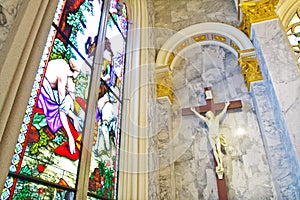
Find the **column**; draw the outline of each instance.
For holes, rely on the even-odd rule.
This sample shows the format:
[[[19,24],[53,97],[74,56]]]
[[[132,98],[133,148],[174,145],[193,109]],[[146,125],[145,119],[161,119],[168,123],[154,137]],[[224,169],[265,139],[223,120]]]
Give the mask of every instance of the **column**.
[[[283,28],[274,11],[277,4],[278,0],[247,1],[240,4],[243,12],[243,22],[241,27],[250,38],[255,48],[256,54],[262,75],[264,81],[250,83],[250,91],[253,96],[253,98],[260,127],[262,136],[273,178],[278,197],[278,199],[296,199],[300,198],[299,185],[300,172],[298,163],[300,151],[299,145],[300,139],[300,127],[299,123],[300,119],[300,105],[299,101],[300,87],[300,78],[296,63]]]

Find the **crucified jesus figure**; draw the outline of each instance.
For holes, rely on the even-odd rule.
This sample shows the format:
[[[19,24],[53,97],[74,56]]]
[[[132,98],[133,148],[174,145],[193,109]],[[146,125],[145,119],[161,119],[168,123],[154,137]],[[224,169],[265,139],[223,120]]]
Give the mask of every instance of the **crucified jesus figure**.
[[[223,110],[217,116],[211,111],[206,112],[205,117],[198,113],[192,106],[191,110],[194,114],[207,124],[209,133],[208,137],[213,149],[213,153],[217,164],[216,169],[217,174],[219,179],[222,179],[224,170],[222,160],[222,152],[221,150],[222,146],[226,146],[226,142],[223,134],[220,134],[220,125],[221,121],[225,114],[230,104],[230,102],[226,102]]]

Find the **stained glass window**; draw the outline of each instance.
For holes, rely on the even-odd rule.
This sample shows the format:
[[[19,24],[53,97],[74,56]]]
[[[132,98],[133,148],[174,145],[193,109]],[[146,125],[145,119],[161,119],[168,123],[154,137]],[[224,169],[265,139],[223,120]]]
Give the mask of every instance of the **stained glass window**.
[[[300,65],[300,8],[299,8],[291,20],[288,25],[287,32],[288,38],[293,48],[294,52],[297,57],[298,61],[298,65]]]
[[[111,1],[110,8],[106,10],[103,9],[106,1],[96,0],[59,0],[56,11],[38,69],[25,113],[19,136],[4,189],[1,195],[1,200],[12,199],[74,199],[77,190],[79,166],[87,109],[88,98],[96,98],[89,95],[91,77],[94,69],[95,55],[104,45],[104,51],[102,57],[102,66],[101,80],[99,84],[99,92],[95,120],[95,127],[91,128],[95,135],[90,172],[88,177],[89,183],[89,199],[99,199],[103,197],[114,200],[117,196],[118,152],[120,140],[120,125],[122,101],[122,89],[125,58],[125,52],[127,32],[127,20],[126,5],[120,1]],[[101,30],[107,30],[105,39],[99,40]],[[108,16],[106,20],[101,20],[104,16]],[[102,45],[97,45],[100,40]],[[100,21],[106,21],[103,25]]]
[[[127,31],[127,20],[126,5],[120,1],[111,1],[109,16],[107,22],[107,30],[105,40],[105,47],[103,55],[102,70],[102,74],[99,89],[98,103],[96,109],[96,115],[95,132],[92,156],[92,160],[90,168],[89,189],[89,193],[92,195],[111,199],[116,197],[118,166],[118,153],[120,138],[120,128],[122,89],[125,58],[125,54]]]

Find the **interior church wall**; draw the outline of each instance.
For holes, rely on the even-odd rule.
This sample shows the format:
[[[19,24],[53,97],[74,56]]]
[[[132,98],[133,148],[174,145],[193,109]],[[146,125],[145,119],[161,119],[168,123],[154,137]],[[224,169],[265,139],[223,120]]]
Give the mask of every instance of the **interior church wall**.
[[[148,117],[148,128],[149,126],[148,133],[149,134],[148,141],[149,145],[148,146],[148,158],[149,162],[148,179],[148,200],[156,200],[160,193],[159,189],[159,185],[160,180],[159,175],[159,170],[157,170],[159,167],[159,158],[158,156],[159,142],[157,137],[153,137],[153,135],[156,135],[157,109],[156,103],[155,76],[155,56],[156,50],[154,47],[155,38],[154,37],[154,33],[151,28],[154,26],[154,0],[147,0],[148,19],[149,24],[148,28],[149,34],[149,39],[150,47],[148,48],[149,62],[147,67],[148,69],[150,87],[148,100],[147,105],[149,105],[147,109],[149,114]]]
[[[220,132],[225,134],[228,146],[226,147],[227,153],[224,157],[225,175],[227,183],[229,199],[264,199],[276,196],[274,188],[272,184],[272,179],[255,112],[251,96],[246,87],[239,67],[234,54],[222,47],[213,45],[195,45],[180,55],[182,59],[176,63],[173,70],[174,76],[174,89],[175,95],[179,102],[179,109],[201,105],[205,105],[204,87],[212,87],[214,100],[216,102],[225,102],[229,100],[242,100],[243,108],[235,110],[229,110],[222,124]],[[174,153],[178,159],[174,158],[176,179],[181,180],[176,182],[177,199],[187,198],[188,199],[213,199],[217,198],[217,192],[215,176],[215,170],[213,166],[212,148],[207,136],[208,132],[207,127],[204,123],[194,116],[181,116],[180,109],[176,117],[180,122],[174,127],[178,140],[176,146],[174,143]],[[176,151],[177,145],[185,145],[186,147],[185,151]]]
[[[187,50],[181,55],[182,59],[176,63],[172,69],[175,98],[179,101],[170,106],[169,116],[173,121],[168,123],[168,117],[164,116],[168,111],[168,104],[159,99],[156,105],[158,107],[156,115],[159,131],[156,136],[159,152],[159,187],[160,195],[157,199],[170,199],[171,193],[175,191],[175,199],[217,199],[218,197],[211,147],[207,139],[207,127],[194,116],[182,117],[180,109],[184,107],[188,107],[205,104],[203,87],[213,86],[215,102],[237,99],[241,99],[244,105],[243,109],[236,111],[229,111],[223,125],[222,131],[227,135],[228,153],[225,157],[225,171],[227,182],[229,199],[253,199],[276,198],[276,193],[272,183],[272,179],[255,112],[250,94],[246,87],[235,55],[223,48],[216,46],[209,46],[203,47],[199,46]],[[155,46],[157,50],[173,35],[178,31],[191,25],[204,22],[222,22],[238,28],[239,24],[235,2],[230,0],[222,1],[195,1],[168,1],[154,0],[154,24]],[[244,134],[236,135],[237,130]],[[167,186],[173,184],[174,188]],[[204,70],[203,66],[208,66]],[[211,58],[207,57],[210,53]]]
[[[156,48],[160,48],[165,41],[176,32],[182,29],[187,27],[198,23],[209,22],[219,22],[228,24],[237,27],[239,24],[238,17],[234,1],[232,0],[226,0],[222,1],[214,0],[179,0],[181,1],[171,0],[167,1],[161,0],[154,0],[154,6],[155,14],[154,12],[155,42]]]

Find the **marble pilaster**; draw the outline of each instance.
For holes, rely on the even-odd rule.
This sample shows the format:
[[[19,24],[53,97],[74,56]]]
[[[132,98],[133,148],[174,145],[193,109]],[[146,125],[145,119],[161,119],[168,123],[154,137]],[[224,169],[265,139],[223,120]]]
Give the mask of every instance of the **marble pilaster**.
[[[252,41],[254,45],[264,81],[264,86],[261,82],[259,85],[255,84],[252,87],[253,93],[257,99],[257,113],[260,117],[259,119],[261,128],[270,165],[278,196],[279,199],[295,199],[300,197],[299,188],[300,169],[298,163],[300,156],[300,148],[299,144],[300,140],[300,114],[300,102],[299,98],[300,92],[300,78],[295,59],[287,40],[285,32],[281,29],[281,25],[278,19],[271,20],[252,24]],[[265,95],[265,97],[258,100],[257,93]],[[265,103],[266,98],[270,101]]]
[[[268,160],[277,194],[278,199],[298,199],[300,195],[298,188],[299,188],[299,169],[298,162],[295,155],[287,130],[283,122],[282,115],[278,114],[280,113],[279,107],[271,87],[270,83],[263,81],[253,82],[251,85],[251,92],[255,106],[259,124]]]
[[[252,26],[253,32],[252,40],[254,45],[255,45],[264,80],[272,84],[274,89],[275,95],[277,96],[280,109],[286,122],[286,125],[296,150],[298,159],[300,158],[300,150],[299,146],[300,138],[296,135],[300,135],[300,126],[299,122],[300,118],[299,114],[300,110],[299,98],[300,92],[300,76],[297,67],[296,61],[293,55],[291,48],[288,43],[285,32],[280,27],[280,23],[277,19],[263,23],[259,23]]]
[[[158,159],[159,165],[157,169],[159,181],[159,199],[175,199],[175,185],[174,168],[174,164],[172,159],[173,157],[173,149],[171,145],[170,145],[172,141],[173,137],[173,128],[172,123],[173,119],[172,114],[172,106],[168,97],[159,97],[156,102],[156,113],[157,121],[155,133],[156,133],[152,138],[156,138],[156,142],[158,154]]]

